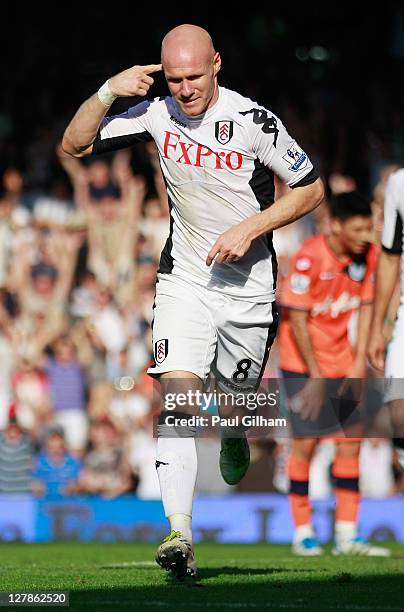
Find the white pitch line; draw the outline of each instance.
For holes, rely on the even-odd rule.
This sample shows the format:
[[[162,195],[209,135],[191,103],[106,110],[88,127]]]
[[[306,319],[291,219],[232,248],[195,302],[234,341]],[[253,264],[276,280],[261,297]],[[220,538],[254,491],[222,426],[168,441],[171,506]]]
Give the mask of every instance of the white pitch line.
[[[210,566],[213,562],[215,564],[212,569],[220,569],[220,564],[224,564],[228,567],[234,564],[236,568],[244,569],[248,568],[250,564],[248,562],[235,559],[209,559]],[[159,567],[155,561],[149,561],[137,561],[108,564],[103,565],[99,567],[106,568],[135,567],[139,567],[143,566],[148,567]],[[269,569],[271,569],[278,564],[287,562],[291,563],[295,561],[295,559],[288,557],[277,558],[275,563],[273,560],[264,558],[251,560],[251,564],[267,564]],[[17,566],[7,566],[7,569],[14,569],[20,567],[16,565]],[[330,561],[340,562],[340,559],[335,558],[331,558]],[[324,559],[309,559],[316,561],[324,561]],[[334,567],[330,565],[330,571],[334,571]],[[64,565],[60,567],[64,570]],[[309,566],[308,571],[311,569]]]

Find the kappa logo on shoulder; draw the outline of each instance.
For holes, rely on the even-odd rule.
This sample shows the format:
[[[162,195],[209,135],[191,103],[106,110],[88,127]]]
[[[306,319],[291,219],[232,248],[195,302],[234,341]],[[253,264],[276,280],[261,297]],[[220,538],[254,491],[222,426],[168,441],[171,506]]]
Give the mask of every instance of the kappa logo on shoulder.
[[[155,360],[157,365],[160,365],[166,358],[168,354],[168,339],[161,339],[157,341],[156,341],[154,345],[154,354]]]
[[[239,111],[239,114],[246,116],[249,114],[252,114],[254,124],[258,125],[262,125],[261,130],[266,134],[272,134],[274,139],[273,140],[274,147],[276,148],[279,131],[277,124],[277,118],[274,116],[269,116],[267,111],[263,109],[257,108],[253,108],[246,111]]]
[[[234,121],[217,121],[215,124],[215,136],[219,143],[223,144],[227,144],[231,139],[233,135],[233,129]]]

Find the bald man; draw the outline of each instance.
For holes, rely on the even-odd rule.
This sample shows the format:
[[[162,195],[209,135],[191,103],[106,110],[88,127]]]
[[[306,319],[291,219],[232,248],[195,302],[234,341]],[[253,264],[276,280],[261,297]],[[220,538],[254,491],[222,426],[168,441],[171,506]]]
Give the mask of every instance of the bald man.
[[[187,405],[179,407],[179,393],[193,393],[196,400],[208,378],[212,375],[220,392],[238,396],[249,393],[258,387],[277,328],[278,317],[275,304],[276,258],[272,244],[272,232],[312,211],[323,199],[323,186],[308,157],[273,113],[255,102],[217,84],[221,61],[208,32],[196,26],[182,25],[170,31],[162,41],[162,64],[135,66],[112,77],[82,105],[65,131],[63,149],[75,157],[106,152],[153,139],[157,145],[162,171],[166,181],[171,213],[170,233],[160,258],[153,324],[154,365],[148,372],[161,381],[163,400],[177,398],[175,414],[163,410],[159,421],[156,465],[165,512],[170,522],[171,533],[159,548],[156,557],[158,563],[179,577],[195,573],[191,525],[192,505],[197,469],[194,418],[202,407],[188,395]],[[220,470],[227,483],[237,484],[249,466],[249,449],[244,430],[228,420],[222,430]],[[140,102],[121,115],[104,117],[115,99],[122,96],[146,96],[153,83],[153,74],[163,69],[171,96]],[[293,189],[274,203],[274,172]]]

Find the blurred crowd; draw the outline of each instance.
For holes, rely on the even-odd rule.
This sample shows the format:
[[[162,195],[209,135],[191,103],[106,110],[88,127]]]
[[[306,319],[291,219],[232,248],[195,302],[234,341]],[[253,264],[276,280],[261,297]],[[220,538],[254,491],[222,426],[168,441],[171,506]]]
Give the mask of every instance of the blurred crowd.
[[[35,492],[69,492],[98,493],[108,497],[134,490],[143,497],[156,497],[157,480],[154,473],[154,441],[152,433],[154,407],[152,380],[144,373],[152,357],[150,329],[158,258],[169,231],[167,198],[154,148],[146,150],[155,177],[150,190],[143,175],[133,173],[129,151],[120,152],[111,159],[95,159],[88,165],[69,157],[58,147],[56,155],[71,187],[71,198],[66,189],[40,194],[24,193],[24,176],[15,168],[7,168],[2,177],[3,191],[0,201],[0,429],[0,491],[24,491],[33,486]]]
[[[132,491],[143,499],[160,498],[155,466],[155,439],[153,435],[153,418],[160,410],[152,381],[145,372],[152,358],[151,328],[156,273],[161,250],[169,233],[169,213],[166,192],[154,144],[144,145],[136,158],[128,149],[106,158],[101,157],[83,161],[66,156],[58,145],[54,159],[61,171],[48,190],[27,189],[24,176],[15,166],[6,168],[1,178],[0,211],[0,492],[32,492],[38,495],[98,494],[108,499]],[[252,466],[240,490],[286,490],[286,461],[289,449],[287,440],[267,440],[252,443]],[[395,476],[393,451],[388,440],[378,439],[364,443],[362,489],[368,496],[379,497],[395,493],[402,485]],[[308,235],[329,230],[328,206],[324,202],[313,214],[276,232],[274,241],[279,261],[278,291],[287,272],[289,259]],[[202,457],[198,491],[224,493],[228,488],[220,479],[217,467],[217,440],[198,440]],[[318,474],[313,495],[328,496],[330,489],[329,467],[333,450],[329,443],[321,445],[314,467]],[[384,185],[394,166],[385,167],[373,192],[375,242],[379,241],[383,220]],[[335,172],[329,176],[328,187],[331,194],[356,189],[354,178]],[[276,345],[266,374],[277,375]],[[277,182],[276,197],[289,188]]]

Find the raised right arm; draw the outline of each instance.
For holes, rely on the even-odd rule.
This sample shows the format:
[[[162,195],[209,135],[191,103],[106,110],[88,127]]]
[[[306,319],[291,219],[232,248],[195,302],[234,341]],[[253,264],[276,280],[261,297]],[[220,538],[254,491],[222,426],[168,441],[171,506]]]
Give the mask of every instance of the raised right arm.
[[[62,147],[65,152],[75,157],[83,157],[92,153],[93,143],[95,139],[100,125],[109,107],[102,103],[97,94],[94,94],[81,105],[66,129],[62,141]]]
[[[162,69],[161,64],[153,64],[145,66],[134,66],[110,78],[104,86],[81,105],[66,129],[62,141],[62,147],[65,152],[75,157],[83,157],[92,153],[93,145],[102,121],[116,97],[139,96],[146,96],[150,87],[154,81],[150,74]]]

